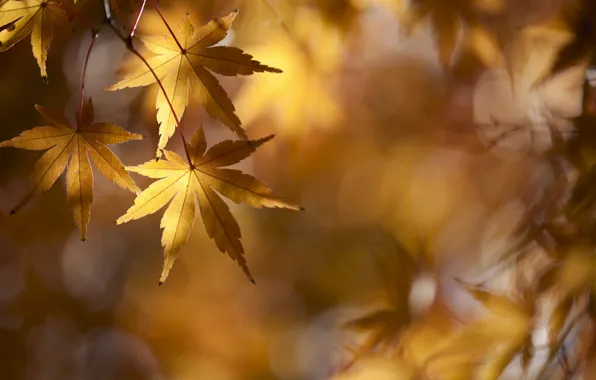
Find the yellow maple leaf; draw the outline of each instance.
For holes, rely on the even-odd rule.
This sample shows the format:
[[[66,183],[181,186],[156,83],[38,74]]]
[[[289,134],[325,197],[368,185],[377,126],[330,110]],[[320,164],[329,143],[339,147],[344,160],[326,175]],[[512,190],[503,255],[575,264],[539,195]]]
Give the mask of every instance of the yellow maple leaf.
[[[89,159],[90,157],[97,169],[108,179],[123,188],[136,193],[140,191],[118,158],[105,144],[116,144],[132,140],[140,140],[142,136],[130,133],[111,123],[93,123],[94,113],[91,98],[84,106],[79,126],[75,130],[63,115],[49,108],[37,105],[35,107],[45,120],[54,126],[40,126],[24,132],[10,140],[0,143],[0,147],[12,147],[30,150],[47,150],[36,163],[31,174],[31,184],[25,196],[11,212],[13,214],[35,196],[49,189],[63,172],[67,170],[66,179],[67,203],[72,209],[75,221],[81,232],[81,239],[85,241],[93,200],[93,174]]]
[[[274,197],[270,189],[252,176],[237,170],[220,168],[237,163],[251,155],[258,146],[271,139],[272,136],[259,140],[226,140],[212,147],[205,154],[206,144],[204,132],[201,126],[186,147],[189,153],[190,163],[185,162],[183,158],[174,152],[164,150],[165,160],[152,160],[144,164],[126,169],[151,178],[160,178],[138,195],[132,207],[117,221],[118,225],[156,212],[170,202],[161,220],[162,238],[165,259],[160,284],[164,282],[179,252],[188,240],[195,216],[195,197],[198,198],[199,209],[208,235],[215,240],[217,247],[237,262],[247,276],[252,280],[244,255],[244,250],[240,240],[241,232],[238,224],[225,203],[214,190],[237,203],[243,203],[257,208],[266,207],[288,208],[299,211],[299,206],[288,203]]]
[[[242,88],[235,100],[239,115],[246,124],[253,122],[266,113],[272,116],[275,125],[283,132],[292,135],[303,133],[312,126],[327,128],[336,124],[341,118],[342,112],[337,100],[330,88],[333,74],[341,62],[341,30],[330,25],[314,10],[298,8],[292,28],[288,31],[280,31],[268,37],[268,43],[255,49],[255,53],[260,57],[283,70],[284,75],[278,77],[264,76],[250,78],[249,82]]]
[[[18,1],[12,0],[3,4],[0,8],[0,25],[10,24],[9,27],[0,31],[0,52],[7,50],[31,33],[31,41],[33,53],[37,61],[40,68],[42,77],[47,77],[46,64],[47,56],[47,52],[51,42],[53,34],[53,24],[56,19],[63,18],[63,13],[61,9],[57,8],[58,2],[47,0],[28,0]]]
[[[277,69],[262,64],[238,48],[223,46],[212,46],[224,39],[238,12],[232,12],[227,16],[210,22],[196,31],[188,13],[181,23],[178,35],[154,36],[140,37],[145,46],[156,55],[147,60],[159,78],[165,90],[167,99],[160,89],[157,98],[157,119],[160,124],[160,138],[157,152],[158,158],[176,128],[176,115],[180,120],[188,103],[189,95],[192,94],[205,108],[210,115],[218,119],[243,139],[247,136],[242,128],[240,120],[236,115],[234,106],[225,91],[210,71],[226,76],[249,75],[258,72],[282,72]],[[136,57],[131,57],[129,64],[132,69],[123,80],[109,87],[108,90],[116,90],[128,87],[146,86],[157,82],[149,69]],[[175,117],[168,103],[169,98],[174,109]]]

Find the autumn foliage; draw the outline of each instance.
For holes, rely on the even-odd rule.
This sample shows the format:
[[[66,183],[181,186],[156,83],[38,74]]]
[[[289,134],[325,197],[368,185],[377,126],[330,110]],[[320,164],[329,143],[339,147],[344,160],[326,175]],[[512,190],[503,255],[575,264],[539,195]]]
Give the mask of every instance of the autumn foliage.
[[[225,46],[210,47],[224,39],[236,15],[234,11],[229,16],[212,21],[196,31],[188,15],[183,19],[177,34],[167,25],[169,34],[165,36],[146,36],[140,40],[156,55],[147,59],[140,56],[131,45],[134,26],[127,38],[120,36],[136,55],[125,79],[109,87],[109,91],[147,85],[157,82],[160,88],[156,105],[161,138],[158,145],[156,162],[129,169],[150,177],[164,179],[140,194],[132,208],[117,223],[123,223],[157,211],[169,200],[173,199],[162,220],[164,254],[165,262],[160,284],[164,282],[182,246],[186,243],[195,218],[194,203],[197,196],[207,231],[222,252],[228,252],[252,281],[240,240],[240,229],[227,207],[211,188],[217,189],[239,203],[243,202],[255,206],[300,208],[274,200],[269,189],[252,177],[235,171],[208,171],[208,168],[233,164],[247,157],[260,143],[249,142],[227,94],[207,68],[222,75],[248,75],[263,71],[278,72],[282,71],[261,64],[239,49]],[[124,169],[123,163],[102,144],[113,144],[141,138],[109,123],[93,124],[94,113],[91,99],[83,105],[85,71],[81,86],[81,107],[77,117],[77,128],[72,128],[65,117],[38,105],[38,110],[53,127],[38,127],[0,145],[32,150],[48,150],[35,166],[31,179],[32,185],[26,196],[10,213],[14,213],[32,197],[49,189],[68,165],[67,178],[67,203],[73,211],[75,221],[81,232],[81,239],[86,240],[93,199],[93,176],[89,161],[90,156],[97,167],[107,178],[125,189],[138,193],[139,189]],[[43,77],[47,76],[46,65],[47,53],[52,37],[53,23],[61,17],[78,15],[66,5],[50,0],[34,0],[29,2],[9,1],[0,9],[2,20],[7,26],[2,32],[2,48],[8,48],[31,33],[33,52],[38,62]],[[218,119],[247,142],[222,144],[204,158],[205,142],[201,130],[188,146],[182,133],[187,162],[175,153],[164,150],[169,139],[179,125],[191,93],[205,108],[209,114]],[[91,28],[94,35],[89,50],[90,54],[97,36],[97,29]],[[164,152],[167,160],[157,162]],[[136,22],[143,12],[140,7]]]
[[[198,2],[177,0],[0,0],[0,98],[7,125],[0,146],[4,161],[0,180],[5,218],[0,216],[0,240],[18,269],[0,270],[0,284],[18,287],[14,295],[0,292],[0,309],[19,316],[18,328],[0,313],[0,328],[14,347],[5,356],[8,378],[48,377],[45,367],[61,379],[92,378],[90,374],[127,379],[298,379],[590,379],[596,371],[596,257],[594,235],[596,231],[596,100],[594,60],[596,49],[596,2],[587,0],[219,0]],[[244,276],[211,251],[226,253],[243,271]],[[164,255],[157,289],[157,250]],[[53,194],[64,185],[66,200]],[[64,345],[67,358],[54,351]],[[29,169],[28,184],[20,183]]]

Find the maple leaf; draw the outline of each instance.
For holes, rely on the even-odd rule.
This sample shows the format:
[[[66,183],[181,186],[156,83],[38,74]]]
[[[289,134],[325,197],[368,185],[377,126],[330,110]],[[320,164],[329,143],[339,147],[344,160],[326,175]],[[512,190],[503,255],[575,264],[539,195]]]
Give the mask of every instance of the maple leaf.
[[[142,136],[130,133],[111,123],[94,123],[94,112],[91,97],[85,104],[79,125],[75,130],[65,117],[52,109],[37,105],[35,107],[45,120],[54,126],[40,126],[24,132],[10,140],[0,143],[0,147],[12,147],[30,150],[47,150],[36,163],[31,174],[31,184],[25,196],[10,213],[13,214],[35,196],[49,189],[63,172],[67,170],[66,179],[67,203],[72,209],[75,221],[81,233],[81,239],[85,241],[93,200],[93,174],[89,159],[90,157],[96,168],[108,179],[123,188],[136,193],[140,191],[118,158],[105,144],[116,144],[132,140],[140,140]]]
[[[47,52],[51,42],[53,34],[53,23],[52,19],[57,20],[63,18],[62,11],[54,6],[57,2],[49,0],[28,0],[18,1],[12,0],[3,4],[0,8],[0,25],[9,25],[0,31],[0,52],[7,50],[31,33],[31,41],[33,54],[37,61],[40,68],[42,77],[47,77],[46,64],[47,56]]]
[[[226,140],[212,147],[205,154],[206,146],[204,131],[201,126],[187,146],[191,162],[187,164],[182,157],[173,152],[164,150],[165,159],[158,161],[154,160],[126,169],[145,176],[159,179],[138,195],[132,207],[117,220],[118,224],[141,218],[157,211],[170,203],[162,218],[160,226],[163,230],[162,241],[164,248],[164,266],[160,281],[160,286],[165,281],[179,252],[188,240],[195,216],[195,196],[198,200],[199,208],[207,233],[215,242],[218,248],[237,262],[247,276],[252,280],[244,255],[244,250],[240,240],[241,234],[239,226],[223,200],[217,195],[216,191],[237,203],[243,203],[257,208],[266,207],[287,208],[300,211],[299,206],[288,203],[274,197],[270,189],[252,176],[237,170],[220,168],[240,162],[255,152],[256,148],[272,138],[273,136],[258,140]]]
[[[176,128],[176,119],[167,101],[171,101],[176,116],[180,119],[188,103],[189,93],[193,95],[205,108],[209,114],[222,122],[240,137],[246,139],[246,135],[235,112],[235,108],[225,91],[209,70],[225,76],[248,75],[258,72],[282,72],[277,69],[262,64],[238,48],[223,46],[212,47],[212,45],[219,43],[227,34],[238,12],[232,12],[228,16],[213,20],[196,31],[188,13],[180,25],[178,36],[173,34],[162,36],[145,36],[140,38],[145,46],[156,55],[146,60],[160,79],[167,96],[160,90],[157,97],[156,106],[158,110],[157,119],[160,124],[160,138],[157,152],[158,158]],[[147,86],[157,81],[149,69],[135,57],[131,57],[130,65],[131,70],[123,80],[107,88],[109,90],[116,90],[130,87]]]

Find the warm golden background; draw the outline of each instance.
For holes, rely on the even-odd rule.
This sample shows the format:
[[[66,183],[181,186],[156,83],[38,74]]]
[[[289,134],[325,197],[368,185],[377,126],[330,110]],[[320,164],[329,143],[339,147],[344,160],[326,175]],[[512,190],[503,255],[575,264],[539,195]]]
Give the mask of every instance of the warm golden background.
[[[0,149],[0,379],[165,379],[178,380],[289,379],[411,379],[435,346],[462,323],[483,315],[454,279],[509,289],[513,270],[492,266],[519,237],[516,232],[554,178],[544,153],[554,145],[548,128],[554,125],[564,136],[574,128],[571,119],[581,114],[585,63],[543,81],[559,48],[572,38],[561,14],[574,0],[548,0],[402,0],[164,0],[160,3],[170,23],[176,26],[186,11],[203,23],[239,8],[239,15],[225,44],[240,47],[262,62],[285,72],[221,79],[251,139],[276,134],[275,138],[238,166],[267,183],[280,196],[302,205],[307,211],[260,210],[230,205],[241,227],[247,259],[257,285],[250,284],[235,263],[219,252],[198,220],[165,286],[156,286],[162,266],[159,221],[163,212],[118,227],[114,222],[132,204],[133,195],[95,175],[96,196],[87,241],[81,242],[65,200],[63,180],[12,217],[7,214],[26,188],[27,176],[39,153],[10,149]],[[27,38],[0,56],[0,140],[6,140],[42,122],[32,105],[52,106],[74,117],[82,68],[91,35],[83,27],[58,30],[48,58],[48,83],[42,81]],[[97,121],[111,121],[147,138],[112,148],[126,165],[138,165],[153,157],[158,138],[155,111],[156,86],[112,92],[101,90],[114,82],[127,49],[104,27],[91,56],[86,91],[94,99]],[[192,101],[181,123],[188,136],[204,123],[209,144],[235,136]],[[433,361],[427,373],[431,379],[475,379],[459,358]],[[99,26],[103,16],[100,1],[88,0],[80,10]],[[164,31],[149,6],[138,33]],[[521,379],[520,360],[508,365],[502,379]],[[545,360],[546,352],[537,352],[528,370],[533,379]],[[398,339],[410,348],[407,354],[381,354]],[[546,345],[545,327],[536,327],[535,345]],[[344,323],[383,310],[350,330]],[[168,148],[180,152],[179,137],[174,134]],[[411,10],[420,2],[431,10],[421,15]],[[152,181],[133,175],[143,189]],[[541,262],[537,257],[524,273],[531,273]],[[549,378],[566,378],[554,369]]]

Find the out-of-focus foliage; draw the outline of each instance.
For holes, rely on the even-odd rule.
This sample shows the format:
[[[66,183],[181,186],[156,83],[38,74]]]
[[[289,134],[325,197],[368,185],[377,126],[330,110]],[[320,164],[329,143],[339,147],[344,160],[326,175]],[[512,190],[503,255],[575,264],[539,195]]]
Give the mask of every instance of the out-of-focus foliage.
[[[596,255],[594,249],[596,190],[596,72],[592,65],[595,45],[593,0],[281,0],[147,1],[133,38],[128,39],[143,1],[129,0],[50,1],[34,4],[37,14],[52,11],[52,46],[43,54],[48,82],[41,79],[26,34],[37,39],[35,25],[6,12],[0,13],[0,52],[2,141],[35,131],[40,122],[33,103],[64,110],[62,124],[77,125],[80,100],[93,95],[96,119],[110,121],[144,140],[110,147],[125,167],[156,178],[134,177],[142,192],[137,198],[110,183],[113,178],[93,174],[93,214],[84,243],[63,201],[66,192],[76,213],[88,206],[88,192],[73,193],[73,178],[88,180],[91,172],[68,164],[65,177],[54,185],[10,217],[10,209],[27,190],[25,174],[38,158],[17,149],[0,149],[0,193],[3,198],[0,225],[0,370],[6,379],[319,379],[590,379],[596,368]],[[234,71],[198,58],[194,65],[184,63],[184,37],[192,35],[191,24],[219,30],[217,42],[193,53],[234,59]],[[123,78],[117,71],[128,58],[144,82],[125,91],[102,91]],[[150,63],[173,103],[179,126],[151,71],[127,47],[139,52]],[[197,102],[191,89],[208,69],[212,85]],[[222,251],[244,264],[244,256],[257,285],[252,287]],[[180,261],[164,287],[155,286],[165,254],[164,277],[176,257]],[[258,206],[303,206],[306,211],[254,210],[235,203]],[[120,40],[104,21],[106,5],[112,16],[112,25],[124,38]],[[256,68],[283,71],[241,77]],[[28,2],[24,0],[0,1],[1,9]],[[293,204],[282,203],[256,177]],[[221,100],[228,112],[213,112],[215,100]],[[97,28],[93,50],[87,24]],[[197,162],[216,155],[221,159],[200,166]],[[241,126],[247,139],[232,141]],[[156,36],[166,36],[170,42],[155,46]],[[193,223],[198,206],[204,223]],[[183,92],[175,95],[167,92],[172,85]],[[87,61],[84,89],[80,77]],[[278,135],[266,144],[259,137]]]
[[[448,2],[437,0],[413,0],[403,15],[403,21],[406,28],[410,29],[417,26],[428,17],[432,26],[434,39],[437,47],[440,62],[446,67],[450,66],[458,41],[459,35],[463,33],[465,40],[465,45],[471,49],[484,63],[490,66],[496,65],[500,57],[499,45],[495,36],[481,21],[482,15],[494,15],[504,12],[506,7],[505,0],[460,0]]]
[[[265,62],[281,69],[285,75],[254,77],[246,84],[235,99],[239,115],[245,123],[250,124],[263,114],[271,116],[271,122],[281,133],[295,135],[301,133],[306,126],[313,126],[321,128],[328,128],[337,124],[341,118],[341,108],[334,92],[333,76],[340,68],[342,50],[342,36],[338,28],[330,24],[316,11],[306,8],[301,8],[296,11],[291,25],[268,31],[263,38],[267,43],[249,50]],[[250,33],[251,28],[240,28],[239,33]]]

